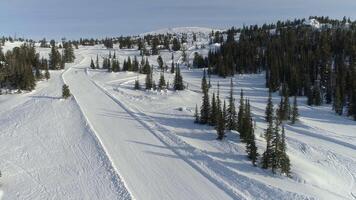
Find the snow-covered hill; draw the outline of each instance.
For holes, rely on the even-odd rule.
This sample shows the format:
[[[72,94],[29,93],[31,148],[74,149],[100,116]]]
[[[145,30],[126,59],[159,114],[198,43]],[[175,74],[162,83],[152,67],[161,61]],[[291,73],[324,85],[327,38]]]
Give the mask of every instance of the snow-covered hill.
[[[356,123],[346,117],[334,115],[329,106],[311,107],[305,104],[306,98],[298,98],[300,114],[300,121],[294,125],[286,124],[287,150],[292,166],[292,179],[253,166],[246,157],[245,145],[239,141],[238,133],[230,132],[224,141],[216,141],[216,132],[212,127],[194,124],[193,116],[195,105],[201,102],[200,82],[203,73],[201,69],[190,69],[181,64],[184,81],[188,88],[183,91],[146,91],[133,89],[134,81],[138,78],[143,86],[145,76],[130,72],[109,73],[104,70],[93,70],[89,68],[91,57],[106,57],[110,52],[101,46],[93,47],[80,47],[76,52],[76,63],[69,66],[65,72],[52,72],[52,79],[47,82],[41,82],[32,93],[0,96],[0,141],[2,141],[0,157],[0,166],[3,176],[0,180],[3,199],[194,199],[356,199],[356,137],[355,133]],[[265,150],[265,141],[262,135],[266,126],[264,115],[268,92],[265,86],[265,74],[239,75],[233,77],[235,99],[239,99],[239,91],[243,89],[252,106],[253,117],[256,122],[256,139],[260,154]],[[211,76],[212,91],[216,91],[217,82],[220,82],[220,97],[228,98],[230,80]],[[207,48],[196,48],[194,43],[188,43],[187,54],[191,60],[195,51],[205,55],[211,47],[206,38],[201,38],[197,40]],[[139,56],[138,50],[116,48],[116,55],[121,63],[129,56]],[[74,96],[71,100],[59,100],[63,74],[64,81],[68,84]],[[172,52],[160,51],[162,58],[169,66]],[[170,30],[174,32],[199,31],[201,28],[183,28]],[[174,53],[175,63],[181,63],[181,51]],[[149,56],[149,62],[157,67],[157,56]],[[165,73],[166,80],[173,83],[173,74]],[[154,79],[158,80],[161,71],[155,68]],[[273,102],[278,105],[279,95],[273,94]],[[207,29],[201,34],[207,34],[212,31]],[[44,55],[47,50],[39,49]]]

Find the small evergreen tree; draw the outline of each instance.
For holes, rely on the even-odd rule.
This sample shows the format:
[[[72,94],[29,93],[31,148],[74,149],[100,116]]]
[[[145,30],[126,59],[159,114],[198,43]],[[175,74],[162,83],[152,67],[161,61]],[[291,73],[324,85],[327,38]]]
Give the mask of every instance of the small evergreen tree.
[[[141,88],[140,85],[138,77],[135,81],[134,89],[137,90],[139,90]]]
[[[91,59],[91,64],[90,65],[91,69],[95,69],[95,65],[93,59]]]
[[[65,99],[69,98],[71,95],[68,85],[64,84],[62,87],[62,97]]]
[[[50,74],[48,69],[48,65],[45,70],[45,74],[44,75],[46,80],[50,79]]]
[[[164,75],[162,72],[159,80],[159,86],[158,86],[160,90],[165,89],[166,88],[166,84],[165,80]]]

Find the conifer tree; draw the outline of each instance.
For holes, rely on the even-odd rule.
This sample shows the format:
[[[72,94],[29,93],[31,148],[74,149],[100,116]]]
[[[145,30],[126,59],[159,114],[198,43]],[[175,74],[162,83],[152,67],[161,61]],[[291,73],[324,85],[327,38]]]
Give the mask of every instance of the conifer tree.
[[[237,130],[237,116],[235,106],[235,100],[233,96],[233,82],[231,78],[230,88],[230,92],[229,103],[227,111],[227,119],[228,117],[227,124],[227,129],[230,130]]]
[[[100,68],[99,64],[99,60],[98,53],[96,59],[96,64],[95,68],[98,69]]]
[[[174,60],[174,55],[172,52],[172,57],[171,70],[172,75],[175,71]]]
[[[69,98],[71,95],[68,85],[64,84],[62,87],[62,97],[65,99]]]
[[[281,173],[286,174],[288,176],[290,176],[290,161],[289,157],[286,152],[285,132],[284,126],[282,126],[282,132],[280,148],[280,156],[279,161],[280,159],[280,164]]]
[[[248,155],[248,157],[252,162],[253,165],[256,166],[256,162],[258,158],[259,155],[257,151],[257,147],[255,141],[254,129],[252,121],[251,113],[250,109],[250,105],[249,100],[246,105],[245,120],[246,126],[245,130],[246,130],[245,136],[246,146],[246,151]]]
[[[164,73],[161,73],[159,81],[159,86],[158,86],[160,90],[165,89],[166,88],[166,84],[164,76]]]
[[[220,107],[219,110],[217,123],[216,128],[218,136],[217,138],[218,140],[222,140],[224,138],[225,134],[225,118],[223,112],[224,109]]]
[[[91,64],[90,65],[91,69],[95,69],[95,65],[93,59],[91,59]]]
[[[209,125],[214,126],[216,125],[217,121],[218,113],[217,104],[215,96],[215,93],[213,93],[211,102],[211,106],[209,120]]]
[[[46,80],[50,79],[50,74],[48,69],[48,65],[45,70],[45,74],[44,75]]]
[[[183,78],[180,71],[180,69],[177,65],[174,81],[174,90],[184,90],[184,87]]]
[[[272,144],[273,148],[273,152],[271,158],[271,168],[273,173],[276,173],[276,171],[279,167],[280,159],[280,139],[281,141],[280,134],[280,128],[281,122],[279,118],[277,117],[276,116],[273,129]]]
[[[157,62],[160,69],[163,71],[163,63],[164,65],[162,57],[159,55],[157,58]]]
[[[135,81],[134,89],[137,90],[141,89],[141,88],[138,77],[137,78]]]
[[[265,132],[266,145],[266,149],[262,156],[262,168],[266,169],[270,167],[271,167],[272,161],[273,148],[272,141],[274,133],[273,132],[273,120],[274,116],[273,105],[271,107],[269,106],[266,107],[269,109],[271,108],[272,110],[270,117],[273,119],[269,121],[268,122],[268,126]]]
[[[152,73],[151,70],[148,74],[147,72],[145,86],[146,86],[146,90],[149,90],[153,88],[153,80]]]
[[[295,123],[298,119],[299,113],[298,111],[297,98],[298,97],[294,96],[293,106],[292,108],[291,119],[291,123],[294,124],[295,124]]]
[[[271,91],[269,91],[269,95],[267,104],[265,112],[265,119],[267,123],[271,123],[273,120],[273,111],[274,113],[273,108],[272,95]]]
[[[240,97],[240,101],[239,110],[237,118],[238,122],[237,125],[237,129],[240,134],[240,138],[243,131],[243,125],[244,109],[244,100],[243,91],[241,88]]]
[[[51,53],[49,54],[50,62],[50,69],[55,70],[60,68],[61,64],[61,55],[57,49],[56,46],[52,46],[51,49]]]
[[[202,77],[202,83],[201,87],[203,95],[202,100],[202,104],[200,112],[200,121],[203,125],[204,124],[208,123],[210,119],[209,118],[210,111],[209,94],[209,89],[207,85],[206,77],[206,73],[204,69],[203,79]]]

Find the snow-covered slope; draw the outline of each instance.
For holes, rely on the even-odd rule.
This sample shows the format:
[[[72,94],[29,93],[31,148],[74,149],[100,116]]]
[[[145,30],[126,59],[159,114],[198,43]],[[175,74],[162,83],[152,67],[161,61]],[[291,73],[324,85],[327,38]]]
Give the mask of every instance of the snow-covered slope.
[[[292,178],[272,174],[269,170],[254,167],[246,157],[244,144],[239,141],[238,133],[230,132],[224,141],[216,141],[216,131],[211,127],[194,124],[193,116],[195,105],[201,105],[201,85],[202,69],[188,69],[185,65],[181,65],[182,73],[188,90],[175,92],[171,90],[155,91],[133,90],[134,81],[138,78],[143,86],[145,76],[130,72],[109,73],[104,70],[92,70],[88,68],[92,57],[109,55],[109,51],[100,46],[80,47],[76,52],[77,60],[63,76],[75,98],[65,101],[58,99],[62,82],[59,72],[53,72],[51,81],[40,83],[34,92],[18,95],[0,96],[0,139],[5,144],[0,147],[0,168],[3,173],[0,189],[4,192],[3,199],[123,199],[131,197],[135,199],[356,199],[356,138],[355,134],[356,122],[345,117],[335,115],[329,106],[311,107],[305,104],[306,98],[298,97],[300,116],[299,122],[294,125],[286,124],[287,147],[292,166]],[[253,118],[256,122],[256,138],[260,155],[264,151],[265,141],[262,136],[265,128],[264,115],[268,92],[265,86],[265,74],[237,75],[233,77],[235,99],[239,99],[239,92],[242,88],[252,107]],[[208,38],[199,38],[196,43],[188,42],[187,56],[191,60],[195,51],[205,55],[209,52]],[[228,98],[230,80],[212,76],[211,81],[213,88],[209,91],[216,91],[217,82],[220,82],[220,97]],[[129,56],[138,56],[140,51],[116,48],[116,54],[121,63]],[[163,61],[170,65],[172,52],[160,51]],[[175,63],[181,63],[181,51],[174,53]],[[148,56],[149,63],[157,66],[157,56]],[[166,81],[173,82],[173,74],[165,73]],[[154,80],[158,80],[160,73],[159,69],[154,69]],[[279,101],[279,96],[275,93],[272,98],[276,105]],[[196,48],[197,43],[204,44],[205,48]]]
[[[35,92],[12,95],[0,95],[0,142],[0,167],[2,174],[0,181],[0,198],[12,200],[19,199],[130,199],[130,196],[114,170],[105,152],[99,143],[74,99],[66,100],[60,99],[62,84],[61,71],[51,71],[51,80],[39,82]]]
[[[174,28],[169,28],[161,29],[145,33],[141,34],[143,37],[143,35],[154,34],[152,35],[159,34],[167,34],[167,33],[171,34],[188,33],[199,33],[208,34],[212,32],[214,29],[214,31],[218,31],[219,30],[210,28],[202,27],[172,27]]]

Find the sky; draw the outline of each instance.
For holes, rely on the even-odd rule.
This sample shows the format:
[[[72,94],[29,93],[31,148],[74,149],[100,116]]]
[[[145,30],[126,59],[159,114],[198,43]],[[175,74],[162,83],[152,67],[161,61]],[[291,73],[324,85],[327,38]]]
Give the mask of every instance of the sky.
[[[165,28],[188,26],[195,26],[217,28],[228,28],[232,26],[239,27],[243,25],[260,24],[281,20],[299,18],[306,18],[312,15],[323,16],[328,16],[341,19],[344,15],[356,20],[356,0],[129,0],[125,1],[121,0],[0,0],[0,35],[6,35],[37,39],[45,38],[50,39],[58,39],[64,37],[71,39],[77,39],[81,37],[87,37],[102,38],[108,36],[133,35]]]

